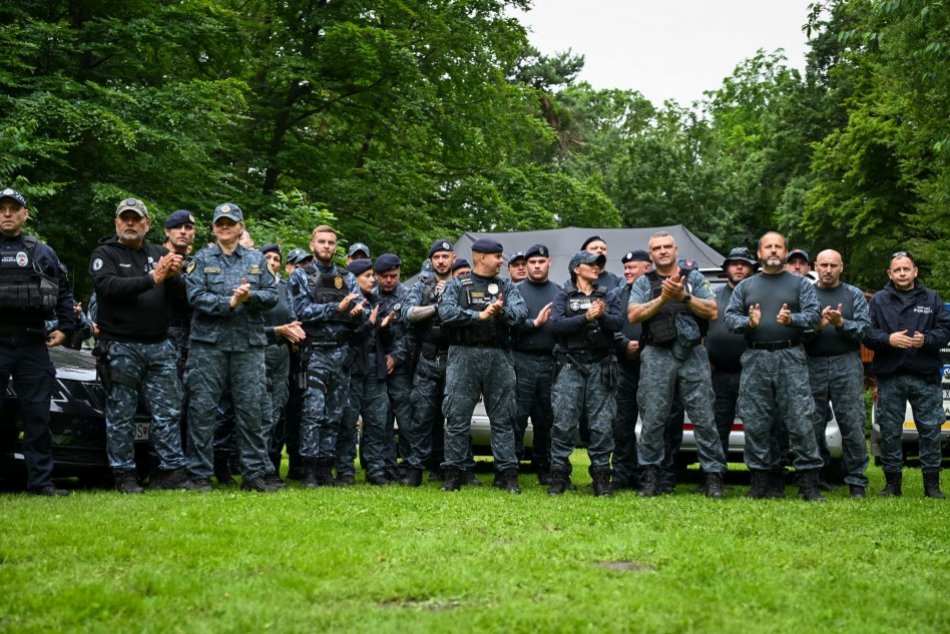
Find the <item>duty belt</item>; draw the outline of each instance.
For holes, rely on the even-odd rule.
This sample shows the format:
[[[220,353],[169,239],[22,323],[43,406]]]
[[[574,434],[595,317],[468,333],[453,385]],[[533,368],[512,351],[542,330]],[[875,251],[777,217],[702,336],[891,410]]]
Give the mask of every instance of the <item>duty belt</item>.
[[[756,350],[774,351],[791,348],[797,346],[801,342],[794,340],[780,340],[782,341],[762,342],[750,342],[749,347]]]
[[[552,357],[552,350],[521,350],[516,348],[515,351],[520,354],[543,357]]]
[[[441,355],[443,356],[447,354],[448,350],[448,346],[440,346],[431,342],[425,342],[421,344],[420,353],[427,358],[433,358]]]

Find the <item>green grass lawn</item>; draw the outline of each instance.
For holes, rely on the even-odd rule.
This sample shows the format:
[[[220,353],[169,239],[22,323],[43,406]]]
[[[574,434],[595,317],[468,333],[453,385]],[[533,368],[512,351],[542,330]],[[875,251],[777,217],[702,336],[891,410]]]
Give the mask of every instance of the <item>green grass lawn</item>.
[[[679,485],[677,495],[643,500],[630,491],[596,500],[588,488],[583,455],[575,454],[577,491],[551,499],[529,474],[520,478],[525,491],[518,497],[486,486],[449,494],[428,483],[419,489],[359,486],[343,489],[289,490],[267,495],[219,489],[213,493],[155,492],[126,497],[107,491],[79,492],[63,500],[0,494],[0,631],[368,631],[474,631],[825,632],[950,632],[950,503],[922,499],[919,471],[905,471],[905,498],[850,501],[846,487],[837,489],[826,504],[806,504],[793,495],[782,501],[742,500],[746,486],[732,486],[725,501],[712,501],[690,493],[692,485]],[[883,485],[880,470],[871,468],[872,493]]]

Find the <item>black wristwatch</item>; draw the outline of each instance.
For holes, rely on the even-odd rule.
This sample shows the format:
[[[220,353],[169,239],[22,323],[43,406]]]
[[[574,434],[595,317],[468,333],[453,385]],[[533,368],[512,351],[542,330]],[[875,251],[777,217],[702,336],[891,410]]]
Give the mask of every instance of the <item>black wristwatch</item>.
[[[681,300],[685,303],[688,304],[691,302],[692,298],[692,296],[688,294],[684,296],[685,297]]]

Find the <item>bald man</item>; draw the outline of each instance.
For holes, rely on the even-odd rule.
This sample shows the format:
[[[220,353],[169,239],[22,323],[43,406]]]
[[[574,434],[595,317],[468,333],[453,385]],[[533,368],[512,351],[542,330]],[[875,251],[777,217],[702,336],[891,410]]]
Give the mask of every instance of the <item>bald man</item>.
[[[830,458],[825,440],[825,428],[830,415],[829,402],[833,408],[842,437],[845,483],[849,485],[851,497],[864,499],[868,480],[864,474],[868,464],[868,458],[864,431],[865,423],[865,409],[863,395],[863,366],[860,356],[860,346],[870,327],[869,307],[862,291],[840,280],[844,267],[840,253],[829,249],[819,253],[814,263],[819,278],[814,288],[820,305],[821,317],[816,329],[807,333],[805,349],[808,356],[808,374],[815,407],[812,422],[825,469],[829,466]]]

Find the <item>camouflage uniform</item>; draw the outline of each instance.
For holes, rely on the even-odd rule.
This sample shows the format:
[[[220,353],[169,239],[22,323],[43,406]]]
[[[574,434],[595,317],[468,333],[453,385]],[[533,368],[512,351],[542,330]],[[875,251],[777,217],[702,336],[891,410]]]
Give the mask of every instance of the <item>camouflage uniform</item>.
[[[819,306],[812,284],[806,279],[786,272],[774,275],[758,273],[741,281],[735,288],[724,315],[725,324],[732,332],[745,332],[750,345],[740,359],[742,369],[738,407],[745,429],[744,459],[750,470],[763,472],[772,469],[774,461],[771,449],[777,420],[783,421],[788,431],[795,470],[811,472],[823,466],[811,422],[814,418],[814,401],[811,395],[805,351],[800,342],[802,332],[815,327],[820,321]],[[758,328],[749,329],[748,307],[755,303],[761,304],[762,314]],[[775,317],[783,303],[787,303],[792,314],[790,327],[777,323]],[[775,283],[788,285],[774,287]]]
[[[264,314],[267,343],[265,350],[265,361],[266,375],[264,412],[265,418],[265,435],[268,440],[269,453],[273,469],[268,471],[279,474],[281,461],[281,443],[276,440],[283,437],[279,429],[285,422],[284,410],[288,401],[290,385],[290,346],[288,341],[276,335],[274,327],[284,325],[297,320],[290,302],[288,285],[281,280],[277,282],[277,287],[279,300],[276,306]]]
[[[513,425],[516,414],[515,392],[516,380],[511,356],[508,329],[526,318],[527,313],[522,295],[507,279],[489,278],[468,274],[447,282],[438,305],[438,313],[445,327],[450,329],[453,342],[448,353],[443,411],[446,418],[444,468],[465,471],[470,439],[471,417],[480,395],[484,394],[486,410],[491,424],[491,441],[496,471],[502,474],[517,470]],[[478,313],[490,304],[501,293],[505,299],[502,313],[484,323],[478,320]]]
[[[616,293],[608,293],[596,286],[591,294],[584,294],[571,284],[556,294],[551,312],[552,328],[557,340],[555,352],[558,368],[552,394],[554,417],[551,433],[551,460],[552,480],[569,476],[572,470],[570,456],[575,447],[575,435],[582,413],[586,415],[589,424],[590,438],[587,449],[590,460],[590,473],[593,478],[609,482],[610,456],[613,449],[612,427],[616,412],[617,366],[611,351],[615,333],[621,330],[625,321],[619,297]],[[597,299],[606,303],[606,309],[603,315],[592,321],[586,320],[586,312]]]
[[[666,448],[673,396],[678,393],[693,425],[699,458],[703,471],[709,474],[720,474],[726,471],[725,459],[712,413],[714,398],[706,349],[693,339],[691,347],[683,347],[676,333],[672,342],[657,342],[655,333],[644,337],[645,345],[641,353],[640,383],[638,393],[638,403],[643,424],[638,449],[638,461],[641,467],[661,467],[670,457]],[[631,289],[630,304],[646,304],[658,294],[651,284],[655,272],[651,272],[638,278]],[[708,283],[698,270],[690,269],[686,277],[688,293],[700,299],[714,299]],[[688,308],[679,308],[680,314],[690,313]],[[656,317],[645,323],[652,326]]]
[[[379,291],[380,310],[378,319],[382,320],[388,313],[393,313],[394,317],[388,328],[379,330],[380,355],[391,355],[396,363],[393,371],[386,378],[386,385],[389,399],[387,411],[386,432],[387,442],[386,467],[389,477],[396,477],[396,464],[395,447],[391,440],[394,434],[394,423],[398,422],[399,429],[412,426],[413,408],[411,399],[415,352],[413,339],[409,331],[408,322],[401,314],[409,293],[408,289],[400,283],[392,293]],[[401,440],[401,446],[406,448],[408,444]],[[405,454],[402,459],[406,461]]]
[[[327,483],[332,468],[337,462],[337,442],[344,410],[348,399],[349,376],[345,367],[352,330],[364,321],[369,313],[365,309],[359,317],[350,316],[350,311],[359,299],[355,300],[346,311],[339,311],[339,303],[347,295],[355,294],[362,298],[355,276],[331,263],[327,265],[315,260],[312,264],[296,269],[289,280],[294,309],[307,335],[303,355],[307,358],[307,383],[300,428],[300,454],[314,470],[321,483]]]
[[[199,251],[187,270],[186,281],[189,302],[194,309],[187,372],[190,395],[187,460],[189,472],[196,478],[207,481],[212,474],[214,423],[219,401],[226,388],[230,391],[235,412],[237,441],[242,475],[246,481],[263,476],[269,471],[268,447],[264,428],[265,344],[263,313],[277,304],[278,296],[274,278],[267,270],[266,261],[261,253],[239,245],[227,256],[217,244]],[[232,309],[229,300],[244,277],[251,286],[250,299]]]
[[[860,289],[843,283],[834,289],[815,288],[821,308],[842,306],[843,326],[839,329],[829,324],[819,332],[815,332],[806,346],[808,357],[808,373],[815,406],[815,414],[812,423],[825,468],[829,465],[830,459],[825,438],[827,422],[831,417],[831,403],[842,436],[845,483],[864,488],[868,481],[864,473],[869,463],[865,435],[865,406],[863,394],[864,369],[860,356],[860,344],[870,326],[870,315],[867,301]]]

